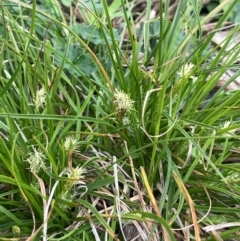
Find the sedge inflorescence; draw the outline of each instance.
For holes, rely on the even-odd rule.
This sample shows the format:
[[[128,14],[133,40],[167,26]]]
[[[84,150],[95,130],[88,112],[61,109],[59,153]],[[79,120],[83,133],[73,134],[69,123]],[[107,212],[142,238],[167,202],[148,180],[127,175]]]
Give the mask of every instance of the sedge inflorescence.
[[[44,87],[40,88],[39,90],[37,90],[34,100],[34,104],[37,111],[38,111],[40,107],[44,107],[44,106],[46,102],[46,91]]]
[[[30,165],[29,169],[30,169],[31,172],[37,174],[40,170],[41,169],[46,169],[45,164],[44,159],[45,161],[45,156],[41,150],[37,150],[36,148],[33,148],[33,152],[30,153],[29,158],[28,157],[25,161],[29,163]]]
[[[129,112],[133,110],[134,109],[133,107],[134,101],[130,99],[130,98],[126,93],[121,90],[115,90],[114,95],[115,99],[114,102],[116,106],[117,111],[124,112]]]

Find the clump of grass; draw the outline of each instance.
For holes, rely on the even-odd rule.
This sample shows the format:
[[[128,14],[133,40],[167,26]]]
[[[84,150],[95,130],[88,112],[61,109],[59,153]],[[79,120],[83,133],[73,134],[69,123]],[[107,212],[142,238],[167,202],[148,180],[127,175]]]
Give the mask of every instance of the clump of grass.
[[[235,62],[239,52],[238,43],[232,50],[234,54],[226,52],[227,44],[239,27],[234,28],[220,51],[211,45],[213,35],[222,25],[237,2],[233,1],[221,16],[214,30],[204,37],[202,26],[218,13],[226,1],[202,19],[199,15],[200,6],[195,5],[194,1],[180,1],[173,20],[168,19],[169,1],[160,1],[159,18],[154,20],[150,19],[151,1],[147,1],[145,20],[140,30],[135,29],[131,13],[132,3],[115,0],[110,6],[103,0],[100,5],[79,3],[86,24],[75,23],[73,11],[68,24],[59,5],[51,12],[37,8],[36,1],[31,5],[24,2],[13,2],[1,3],[2,11],[1,64],[0,121],[1,128],[0,137],[1,149],[0,156],[1,204],[0,229],[3,240],[17,239],[42,240],[129,240],[133,233],[127,234],[126,230],[131,227],[140,240],[182,240],[188,237],[205,240],[235,239],[239,234],[238,222],[239,218],[239,188],[237,184],[239,176],[239,165],[235,162],[228,162],[229,158],[238,158],[239,138],[239,90],[225,92],[225,88],[238,77],[239,71]],[[234,69],[237,73],[209,98],[209,94],[215,87],[227,69]],[[113,28],[112,21],[116,16],[123,19],[122,32]],[[128,44],[124,42],[125,29],[128,33]],[[217,226],[208,227],[217,224],[222,224],[220,231]]]

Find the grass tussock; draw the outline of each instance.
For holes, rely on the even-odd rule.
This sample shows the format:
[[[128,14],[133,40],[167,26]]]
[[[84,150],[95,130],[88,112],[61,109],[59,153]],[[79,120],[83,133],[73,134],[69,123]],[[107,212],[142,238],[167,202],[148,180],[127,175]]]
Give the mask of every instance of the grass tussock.
[[[158,15],[152,20],[151,13],[152,1],[146,1],[144,19],[139,25],[135,25],[136,16],[132,12],[134,2],[114,1],[110,4],[105,1],[79,1],[72,8],[68,8],[68,1],[46,1],[32,1],[1,1],[0,50],[0,73],[0,240],[72,240],[130,240],[137,236],[139,240],[206,240],[238,240],[239,234],[240,199],[239,132],[240,125],[239,102],[239,89],[227,88],[237,81],[239,74],[239,58],[240,46],[238,42],[229,49],[232,39],[240,31],[237,24],[232,27],[227,38],[219,45],[213,45],[212,38],[231,17],[232,12],[236,7],[239,1],[221,1],[220,5],[203,17],[200,13],[202,6],[194,1],[179,1],[175,14],[170,18],[170,1],[159,1]],[[217,21],[213,30],[207,32],[204,26],[217,16]],[[230,79],[223,78],[227,71],[233,71]],[[76,21],[78,15],[82,22]]]

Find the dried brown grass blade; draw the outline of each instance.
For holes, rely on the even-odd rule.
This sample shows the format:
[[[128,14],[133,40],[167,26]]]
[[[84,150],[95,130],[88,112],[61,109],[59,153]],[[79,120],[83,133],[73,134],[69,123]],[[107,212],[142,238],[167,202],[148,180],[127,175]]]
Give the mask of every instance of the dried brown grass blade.
[[[184,196],[185,199],[188,203],[189,204],[192,217],[192,219],[194,227],[196,241],[201,241],[200,234],[200,232],[197,220],[196,212],[194,207],[194,203],[186,188],[181,180],[175,172],[173,170],[173,176],[180,190]]]

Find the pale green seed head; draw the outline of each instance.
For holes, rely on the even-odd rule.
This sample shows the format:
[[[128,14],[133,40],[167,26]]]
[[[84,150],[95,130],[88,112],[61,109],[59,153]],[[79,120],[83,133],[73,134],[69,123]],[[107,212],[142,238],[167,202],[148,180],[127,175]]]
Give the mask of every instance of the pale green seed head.
[[[114,95],[115,99],[114,104],[115,102],[117,111],[126,112],[130,112],[134,109],[133,106],[134,101],[130,99],[130,98],[127,94],[120,90],[119,92],[119,90],[115,90]]]

